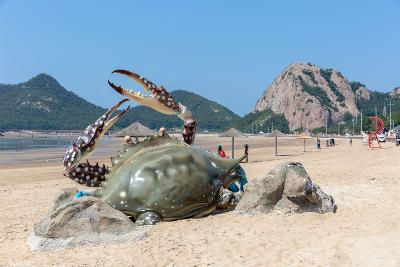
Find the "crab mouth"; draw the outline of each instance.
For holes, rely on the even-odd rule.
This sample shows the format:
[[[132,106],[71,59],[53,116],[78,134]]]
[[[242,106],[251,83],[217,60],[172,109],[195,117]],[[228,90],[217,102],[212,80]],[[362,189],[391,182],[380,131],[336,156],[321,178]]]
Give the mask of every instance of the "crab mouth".
[[[111,73],[116,73],[124,75],[133,80],[139,84],[143,87],[146,94],[132,90],[133,89],[126,89],[118,85],[116,85],[108,80],[108,84],[116,91],[120,94],[143,105],[147,106],[155,110],[168,115],[175,115],[180,113],[181,109],[180,104],[176,102],[172,95],[169,94],[166,89],[162,86],[159,87],[149,80],[135,73],[125,70],[115,70]]]

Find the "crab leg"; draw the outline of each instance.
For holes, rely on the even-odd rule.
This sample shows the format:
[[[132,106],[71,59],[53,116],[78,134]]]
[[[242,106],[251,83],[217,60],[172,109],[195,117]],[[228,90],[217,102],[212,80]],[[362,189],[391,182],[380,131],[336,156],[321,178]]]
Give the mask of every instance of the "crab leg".
[[[89,186],[100,186],[101,182],[105,180],[105,175],[109,172],[105,165],[101,166],[96,162],[96,165],[92,165],[87,161],[84,163],[83,161],[87,160],[99,143],[99,141],[111,127],[129,108],[129,106],[110,119],[110,116],[124,103],[129,99],[124,99],[111,108],[94,123],[88,126],[81,134],[78,138],[76,143],[74,143],[69,147],[65,153],[63,162],[66,172],[64,175],[81,184],[85,184]]]
[[[193,116],[192,112],[185,106],[175,101],[174,97],[162,86],[159,87],[147,79],[138,75],[138,74],[125,70],[115,70],[111,73],[117,73],[125,75],[140,84],[149,95],[143,95],[142,93],[131,90],[125,89],[112,83],[109,80],[108,83],[114,90],[130,99],[164,114],[171,115],[177,115],[180,119],[184,121],[184,125],[182,135],[183,141],[191,145],[194,141],[197,124],[197,122]]]

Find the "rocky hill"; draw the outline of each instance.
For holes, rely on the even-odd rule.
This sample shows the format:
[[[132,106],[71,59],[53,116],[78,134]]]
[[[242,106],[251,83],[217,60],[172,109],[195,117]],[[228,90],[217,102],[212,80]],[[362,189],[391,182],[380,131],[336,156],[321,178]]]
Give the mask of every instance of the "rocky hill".
[[[400,87],[397,87],[390,92],[389,91],[389,95],[396,98],[400,98]]]
[[[345,78],[339,71],[332,69],[323,69],[315,65],[308,63],[296,63],[288,66],[264,92],[261,97],[257,102],[255,109],[257,111],[262,111],[268,108],[274,112],[279,114],[283,114],[288,121],[290,130],[301,129],[314,129],[325,125],[327,120],[329,125],[335,122],[342,120],[345,115],[358,116],[363,108],[374,108],[377,104],[369,105],[373,102],[378,102],[383,105],[382,97],[388,97],[398,95],[399,89],[395,89],[389,94],[373,92],[369,91],[363,84],[356,82],[352,82]]]

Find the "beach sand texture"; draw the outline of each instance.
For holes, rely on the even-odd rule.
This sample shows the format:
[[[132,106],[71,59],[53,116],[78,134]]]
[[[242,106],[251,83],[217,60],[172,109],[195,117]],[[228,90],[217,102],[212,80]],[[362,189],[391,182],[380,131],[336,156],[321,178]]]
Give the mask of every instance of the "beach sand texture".
[[[78,187],[76,183],[62,176],[62,164],[56,161],[62,154],[45,150],[35,151],[0,153],[0,266],[144,266],[313,266],[400,266],[400,148],[391,143],[384,144],[384,149],[371,150],[361,144],[361,140],[353,140],[353,146],[349,145],[347,139],[337,139],[337,147],[325,148],[325,139],[321,142],[323,149],[318,152],[315,148],[315,140],[308,140],[307,152],[303,152],[303,140],[294,138],[279,138],[278,158],[274,156],[274,139],[263,137],[236,138],[237,149],[245,143],[250,144],[250,162],[243,165],[250,180],[264,175],[279,163],[286,161],[298,161],[302,162],[313,181],[334,197],[338,207],[337,214],[322,214],[310,213],[287,215],[274,213],[254,215],[239,215],[231,212],[199,219],[190,219],[171,222],[162,222],[151,228],[146,240],[94,247],[89,246],[50,252],[32,252],[27,244],[27,238],[32,232],[33,223],[48,211],[57,192],[63,188]],[[230,138],[220,138],[208,136],[197,136],[196,142],[206,148],[215,151],[217,143],[221,143],[230,155]],[[110,150],[95,157],[106,164]],[[7,162],[6,158],[11,158],[24,160],[17,163]],[[30,161],[29,157],[39,159]],[[243,152],[236,151],[235,156]]]

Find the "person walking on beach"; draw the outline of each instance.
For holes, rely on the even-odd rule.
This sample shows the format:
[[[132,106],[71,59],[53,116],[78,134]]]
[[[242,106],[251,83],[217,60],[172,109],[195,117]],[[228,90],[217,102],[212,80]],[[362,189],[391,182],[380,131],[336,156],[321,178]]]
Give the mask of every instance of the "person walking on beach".
[[[352,145],[352,140],[351,136],[349,141],[350,145]]]
[[[248,163],[248,155],[249,145],[247,144],[244,145],[245,149],[245,152],[244,152],[246,156],[246,161],[244,162]]]
[[[318,137],[317,139],[317,149],[320,149],[321,147],[320,139]]]

